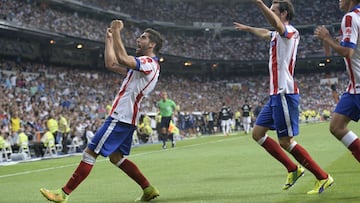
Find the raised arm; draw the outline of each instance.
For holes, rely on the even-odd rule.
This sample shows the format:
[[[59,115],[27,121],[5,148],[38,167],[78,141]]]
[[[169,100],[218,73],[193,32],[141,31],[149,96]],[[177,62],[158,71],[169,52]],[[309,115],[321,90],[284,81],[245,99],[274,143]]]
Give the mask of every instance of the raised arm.
[[[104,55],[105,67],[110,70],[117,73],[125,75],[127,73],[127,69],[125,66],[121,66],[118,62],[115,55],[113,45],[113,39],[112,35],[111,30],[109,27],[106,31],[105,46]]]
[[[113,39],[113,45],[115,53],[115,56],[120,65],[124,65],[125,66],[132,69],[136,69],[136,64],[137,64],[135,59],[133,56],[129,56],[123,44],[123,42],[120,36],[120,33],[123,28],[123,22],[120,20],[113,20],[111,23],[111,31]]]
[[[262,12],[266,19],[269,23],[275,30],[281,34],[282,34],[285,32],[285,28],[283,23],[280,18],[276,15],[274,11],[273,11],[268,7],[264,4],[263,0],[254,0],[255,2]]]

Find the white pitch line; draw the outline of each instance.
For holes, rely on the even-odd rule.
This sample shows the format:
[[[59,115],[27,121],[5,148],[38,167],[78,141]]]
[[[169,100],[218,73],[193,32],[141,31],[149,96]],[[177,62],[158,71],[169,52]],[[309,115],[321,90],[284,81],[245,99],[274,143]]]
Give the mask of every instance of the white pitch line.
[[[78,163],[74,164],[71,164],[54,167],[43,168],[43,169],[32,170],[21,172],[3,175],[0,175],[0,179],[3,178],[11,177],[29,174],[36,173],[53,170],[64,168],[71,167],[78,165]],[[173,150],[177,150],[185,148],[189,148],[207,144],[218,143],[218,142],[229,141],[234,139],[236,138],[230,138],[232,139],[227,138],[225,139],[224,139],[213,141],[195,144],[185,146],[183,147],[170,149]],[[132,157],[140,156],[163,152],[163,150],[158,150],[160,151],[154,151],[150,152],[140,153],[132,155]],[[101,160],[97,160],[96,162],[108,161],[107,160],[109,159],[105,159]]]
[[[47,171],[51,170],[56,169],[64,168],[76,165],[78,164],[68,164],[70,165],[66,165],[55,167],[44,168],[42,169],[32,170],[16,173],[4,175],[1,175],[0,178],[11,177],[20,175],[24,175],[27,174],[40,172]]]

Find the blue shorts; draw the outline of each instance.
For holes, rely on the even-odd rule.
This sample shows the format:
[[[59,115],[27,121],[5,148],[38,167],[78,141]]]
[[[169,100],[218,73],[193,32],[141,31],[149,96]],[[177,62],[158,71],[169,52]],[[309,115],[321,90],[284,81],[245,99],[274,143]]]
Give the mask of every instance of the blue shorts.
[[[136,127],[130,124],[123,123],[109,116],[105,121],[102,126],[98,129],[90,143],[89,142],[88,147],[96,153],[106,157],[114,152],[118,151],[125,155],[129,155],[132,143],[133,137],[133,132],[135,131]]]
[[[360,114],[360,94],[349,94],[348,92],[344,92],[346,93],[343,93],[334,111],[335,112],[348,117],[352,120],[357,122],[359,120]]]
[[[299,134],[299,106],[300,94],[279,94],[277,95],[271,95],[269,101],[265,105],[259,114],[256,121],[256,125],[266,127],[272,130],[276,130],[278,137],[295,136]]]

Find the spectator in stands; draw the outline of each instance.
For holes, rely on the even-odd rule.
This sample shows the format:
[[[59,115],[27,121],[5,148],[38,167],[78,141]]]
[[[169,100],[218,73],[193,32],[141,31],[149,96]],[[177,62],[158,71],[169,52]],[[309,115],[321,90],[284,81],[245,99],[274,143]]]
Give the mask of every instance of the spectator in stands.
[[[147,143],[150,137],[151,136],[152,136],[153,131],[151,127],[151,119],[148,115],[144,114],[142,116],[141,114],[139,121],[139,125],[137,127],[137,135],[140,142],[141,143]]]
[[[36,158],[37,157],[43,157],[47,148],[54,147],[55,145],[55,138],[51,131],[48,128],[47,131],[44,133],[43,134],[40,140],[40,142],[34,142],[33,145],[34,150]]]
[[[9,142],[7,139],[8,135],[5,133],[1,132],[0,137],[0,150],[2,150],[6,152],[6,154],[2,154],[3,157],[0,157],[0,159],[8,158],[7,159],[11,156],[11,154],[12,152],[10,143]]]
[[[21,128],[21,120],[19,116],[19,113],[16,109],[11,116],[11,129],[12,135],[13,137],[17,137],[18,133]]]
[[[5,146],[5,140],[3,135],[1,133],[0,136],[0,150],[2,150]]]
[[[120,7],[118,1],[111,1],[93,0],[90,2],[82,0],[87,5],[89,4],[97,7],[96,12],[91,9],[86,10],[90,13],[77,12],[77,21],[73,23],[69,23],[75,14],[71,10],[49,4],[45,12],[37,1],[27,1],[15,0],[13,1],[5,1],[2,6],[4,18],[8,23],[60,33],[64,33],[71,36],[80,37],[97,41],[101,40],[101,28],[106,28],[106,21],[95,17],[99,13],[106,14],[112,10],[118,12],[118,7],[124,12],[136,19],[146,19],[173,23],[177,26],[189,25],[195,27],[190,32],[186,30],[181,31],[171,32],[166,37],[168,40],[167,46],[164,47],[164,52],[171,55],[202,59],[223,59],[252,60],[266,60],[266,47],[261,46],[261,42],[255,41],[251,46],[244,41],[242,36],[238,40],[236,34],[228,34],[228,30],[223,33],[217,33],[221,31],[210,29],[205,39],[203,35],[195,36],[191,33],[195,30],[202,33],[204,31],[194,26],[194,22],[210,22],[217,23],[222,28],[230,26],[229,22],[232,22],[234,16],[244,19],[250,23],[266,26],[263,16],[257,16],[253,18],[249,18],[250,14],[255,10],[249,6],[249,2],[206,2],[206,4],[191,1],[185,2],[181,2],[161,0],[148,2],[146,8],[137,5],[138,9],[131,9],[138,4],[142,4],[142,1],[137,2],[131,1],[122,1]],[[306,28],[316,23],[327,24],[334,24],[341,16],[341,12],[336,9],[336,1],[320,1],[305,0],[293,2],[299,7],[299,19],[295,19],[294,23],[298,25],[305,25]],[[312,33],[304,29],[304,45],[299,45],[299,57],[311,56],[319,52],[319,43],[311,37]],[[137,36],[142,25],[129,21],[131,24],[131,29],[125,31],[127,36]],[[124,38],[124,42],[127,47],[135,48],[137,44]],[[142,9],[150,9],[156,11],[151,14]],[[320,12],[323,7],[327,8],[327,12]],[[312,9],[307,9],[309,4],[314,5]],[[234,49],[237,47],[244,47],[244,50]],[[168,15],[168,10],[172,10],[172,15]],[[232,13],[233,15],[227,17],[226,13]],[[55,23],[49,19],[58,19]],[[245,35],[245,39],[253,37]],[[186,43],[188,46],[178,46]],[[84,25],[86,25],[86,31],[83,30]],[[33,49],[29,48],[24,50],[30,51]],[[184,10],[188,15],[183,15]],[[213,40],[215,37],[221,40]],[[215,19],[211,16],[218,16]],[[220,52],[225,54],[215,54]],[[62,6],[66,7],[67,3]]]
[[[93,138],[94,137],[94,133],[91,128],[91,126],[86,126],[85,129],[85,137],[84,146],[85,146],[84,150],[86,147],[90,142]]]
[[[56,120],[54,113],[56,112],[50,112],[48,115],[47,122],[46,120],[46,125],[48,129],[53,135],[55,138],[55,144],[57,144],[61,143],[61,138],[58,133],[59,131],[59,126],[57,118]]]
[[[21,129],[19,131],[16,142],[12,147],[12,151],[14,152],[18,152],[19,151],[21,147],[26,147],[27,149],[29,142],[29,140],[24,128],[25,127],[21,127]]]
[[[58,131],[60,139],[61,137],[62,152],[65,154],[67,154],[68,150],[67,145],[69,141],[70,137],[70,128],[69,123],[67,118],[65,118],[63,114],[59,112],[58,115]]]

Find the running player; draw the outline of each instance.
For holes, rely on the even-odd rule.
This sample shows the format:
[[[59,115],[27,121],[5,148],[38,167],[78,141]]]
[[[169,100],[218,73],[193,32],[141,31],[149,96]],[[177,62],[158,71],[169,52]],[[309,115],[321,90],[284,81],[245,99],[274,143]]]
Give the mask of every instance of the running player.
[[[270,97],[258,116],[252,132],[253,139],[256,141],[276,159],[286,167],[288,174],[286,182],[282,189],[286,190],[293,186],[296,182],[304,173],[304,169],[299,165],[297,166],[288,156],[284,150],[288,151],[297,161],[314,174],[317,180],[314,188],[306,194],[318,194],[322,192],[331,185],[334,181],[332,177],[322,169],[318,165],[301,145],[296,142],[294,138],[299,132],[299,99],[300,101],[299,91],[294,79],[294,70],[298,45],[300,38],[298,30],[288,23],[292,20],[294,13],[293,3],[289,0],[273,0],[270,8],[267,7],[262,0],[253,0],[262,12],[265,17],[275,31],[271,31],[267,29],[248,26],[240,23],[233,23],[236,29],[249,32],[270,42],[269,75],[270,73]],[[268,130],[276,130],[279,144],[266,134]]]
[[[360,25],[360,0],[339,0],[339,8],[346,13],[342,19],[341,26],[341,31],[342,35],[340,44],[331,37],[329,31],[324,26],[320,26],[315,29],[315,36],[328,45],[343,57],[346,65],[346,69],[349,76],[349,82],[346,90],[341,97],[332,115],[330,125],[330,132],[350,150],[358,162],[360,162],[360,142],[358,136],[352,131],[347,128],[348,124],[352,120],[357,122],[359,120],[360,112],[360,48],[358,44],[360,37],[359,29]]]

